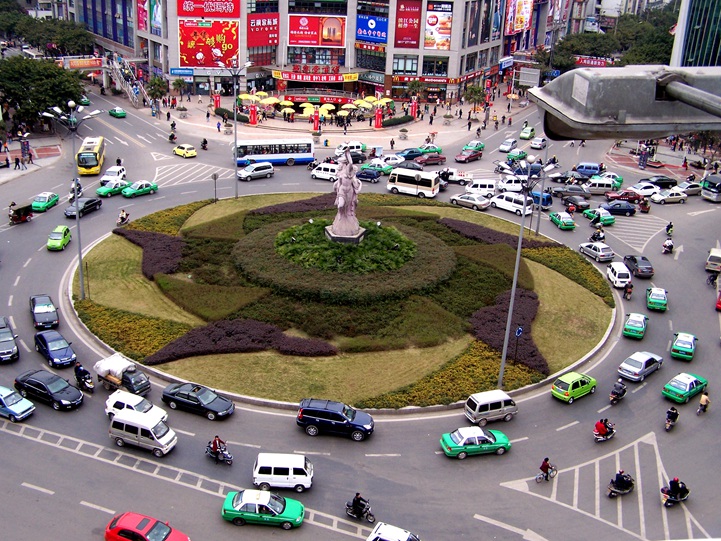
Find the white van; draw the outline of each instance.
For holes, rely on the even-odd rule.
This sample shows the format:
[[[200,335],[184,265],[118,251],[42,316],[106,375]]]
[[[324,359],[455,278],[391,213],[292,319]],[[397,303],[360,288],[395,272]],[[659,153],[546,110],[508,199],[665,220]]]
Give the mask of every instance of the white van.
[[[507,422],[511,420],[518,412],[518,408],[513,399],[507,394],[501,390],[491,390],[470,395],[466,402],[464,409],[465,416],[473,423],[479,426],[485,426],[488,421],[503,420]]]
[[[312,486],[313,472],[313,465],[305,455],[297,454],[263,453],[259,453],[253,467],[253,484],[262,490],[268,490],[272,487],[291,488],[300,493]]]
[[[378,522],[368,537],[366,541],[420,541],[420,538],[416,535],[408,531],[398,527],[388,524],[382,522]]]
[[[154,405],[146,399],[138,395],[122,390],[117,390],[110,395],[105,404],[105,412],[111,420],[117,414],[122,411],[130,410],[142,413],[149,419],[155,419],[155,422],[160,421],[167,422],[168,418],[167,412],[162,408]]]
[[[117,446],[122,447],[129,444],[145,449],[151,450],[156,457],[160,458],[174,448],[177,442],[177,436],[174,431],[163,422],[136,411],[130,410],[121,410],[110,420],[109,437],[114,440]]]
[[[390,173],[387,185],[387,190],[394,194],[400,193],[413,195],[422,198],[426,197],[433,198],[440,192],[440,179],[437,172],[424,172],[402,168],[395,168]]]
[[[347,148],[352,152],[354,151],[359,152],[366,152],[366,145],[358,141],[349,141],[338,145],[335,150],[335,155],[338,157],[344,154]]]
[[[603,195],[608,192],[616,191],[616,184],[611,178],[600,178],[596,179],[591,179],[583,185],[588,189],[591,194],[596,195]]]
[[[273,176],[275,171],[273,165],[269,162],[256,162],[248,165],[239,171],[238,170],[237,176],[238,180],[247,181],[260,178],[269,178]]]
[[[338,169],[338,164],[325,163],[321,163],[311,171],[311,178],[315,179],[319,179],[328,180],[334,183],[337,179]]]
[[[503,193],[491,198],[491,207],[503,209],[521,216],[523,212],[523,196],[521,194],[513,193]],[[525,196],[526,200],[526,209],[525,214],[528,215],[532,213],[534,204],[532,198]]]
[[[475,180],[470,184],[465,185],[465,192],[470,194],[479,195],[484,197],[489,198],[495,195],[496,189],[496,180],[488,179],[490,180]]]
[[[709,254],[707,258],[705,266],[705,270],[715,272],[721,272],[721,249],[713,248],[709,250]]]
[[[524,186],[523,181],[520,177],[514,176],[507,176],[498,183],[498,188],[500,192],[521,192]]]
[[[624,263],[618,262],[612,262],[607,267],[607,277],[615,288],[624,288],[627,284],[631,282],[631,273]]]

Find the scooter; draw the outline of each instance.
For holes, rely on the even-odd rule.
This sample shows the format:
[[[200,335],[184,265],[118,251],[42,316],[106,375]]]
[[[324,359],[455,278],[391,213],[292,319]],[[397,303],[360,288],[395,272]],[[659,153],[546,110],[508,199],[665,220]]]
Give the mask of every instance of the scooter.
[[[683,502],[687,500],[690,494],[690,491],[684,484],[682,492],[680,495],[671,495],[669,486],[665,486],[660,489],[661,495],[661,500],[662,504],[666,507],[673,507],[675,504]]]
[[[610,393],[609,398],[611,405],[616,405],[619,401],[623,399],[627,393],[626,389],[621,393],[617,393],[612,390]]]
[[[308,163],[307,168],[308,171],[312,170],[320,164],[317,160],[314,159],[312,162]]]
[[[346,514],[351,517],[357,519],[365,519],[370,523],[374,523],[376,519],[372,512],[371,507],[369,502],[366,503],[363,511],[360,517],[358,516],[353,508],[352,502],[348,501],[346,504]]]
[[[673,427],[673,425],[674,427],[676,423],[677,422],[672,420],[667,417],[665,421],[665,431],[669,432]]]
[[[76,375],[75,379],[78,386],[80,390],[84,390],[93,395],[95,386],[90,374],[86,373],[84,376],[80,377]]]
[[[209,457],[215,460],[217,455],[217,463],[223,462],[228,465],[232,465],[233,461],[233,457],[227,450],[227,446],[221,446],[216,454],[212,449],[212,442],[208,442],[205,452]]]
[[[628,474],[624,474],[624,478],[626,479],[627,483],[627,487],[623,489],[618,488],[615,483],[615,479],[611,479],[611,480],[607,488],[607,494],[609,498],[614,498],[618,496],[622,496],[628,494],[634,490],[635,486],[635,482],[633,478]]]
[[[207,143],[205,142],[201,142],[201,146],[200,144],[201,150],[207,151],[208,147]]]
[[[71,188],[70,192],[69,193],[69,200],[68,198],[69,203],[73,203],[76,199],[76,195],[75,190]],[[78,198],[83,196],[83,192],[82,187],[78,190],[77,196]]]
[[[615,425],[610,425],[610,427],[606,434],[601,434],[595,430],[593,432],[595,442],[597,443],[609,440],[615,436],[616,432],[613,426]]]
[[[589,242],[604,242],[605,240],[605,234],[603,233],[593,233],[589,238]]]
[[[662,254],[672,254],[674,249],[674,248],[673,244],[668,244],[664,243],[662,246]]]
[[[168,137],[168,142],[172,144],[175,144],[177,140],[177,136],[173,133],[171,133]]]
[[[130,222],[130,215],[128,214],[127,213],[124,219],[119,216],[116,221],[116,226],[118,227],[126,225]]]

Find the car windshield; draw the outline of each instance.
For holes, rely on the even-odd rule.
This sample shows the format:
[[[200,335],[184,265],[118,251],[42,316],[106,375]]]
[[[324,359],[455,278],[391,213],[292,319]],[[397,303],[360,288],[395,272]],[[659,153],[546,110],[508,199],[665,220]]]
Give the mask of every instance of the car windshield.
[[[629,319],[627,322],[627,326],[632,327],[639,328],[643,328],[644,324],[643,320],[639,319]]]
[[[34,201],[39,202],[46,202],[49,200],[49,196],[39,195],[35,197]]]
[[[140,182],[136,182],[132,184],[131,188],[135,190],[139,189],[142,187],[142,183]]]
[[[197,391],[196,396],[200,402],[204,405],[208,405],[219,397],[214,392],[209,389],[205,388],[201,388],[201,389]]]
[[[352,421],[355,417],[356,415],[356,411],[352,408],[349,406],[344,406],[342,413],[348,419]]]
[[[669,387],[685,392],[687,390],[687,386],[685,382],[682,381],[677,379],[672,379],[668,384]]]
[[[463,150],[461,154],[464,155],[470,155],[474,153],[474,149],[465,149],[467,150]]]
[[[152,527],[145,535],[149,541],[163,541],[168,538],[172,530],[169,526],[157,520]]]
[[[49,236],[49,239],[54,240],[61,240],[63,236],[64,235],[60,232],[51,232]]]
[[[161,420],[154,428],[153,426],[152,432],[157,439],[162,439],[169,431],[169,427]]]
[[[668,197],[672,195],[672,192],[669,190],[663,190],[660,194],[661,197]]]
[[[49,391],[52,393],[57,393],[65,389],[70,386],[67,381],[59,377],[57,377],[50,382],[47,386]]]
[[[676,340],[675,345],[679,347],[687,348],[688,349],[692,349],[693,347],[693,342],[685,338],[680,338]]]
[[[67,341],[63,338],[61,338],[56,340],[49,342],[48,347],[50,351],[55,351],[67,348],[69,345]]]
[[[0,342],[8,342],[13,341],[14,337],[12,333],[7,329],[1,329],[0,332]]]
[[[652,290],[649,296],[651,299],[656,300],[665,300],[665,294],[664,292],[654,291]]]
[[[39,304],[35,306],[34,311],[36,313],[51,313],[55,311],[55,307],[51,304]]]
[[[246,166],[243,170],[247,172],[253,172],[255,167],[255,166],[251,164],[251,165]]]
[[[457,430],[449,434],[450,439],[452,440],[454,444],[459,445],[464,439],[465,438],[461,435],[460,430]]]
[[[282,514],[286,506],[285,499],[281,496],[271,493],[268,505],[276,514]]]
[[[624,362],[623,364],[630,366],[634,368],[642,368],[642,365],[643,366],[641,362],[635,359],[631,358],[627,358]]]
[[[22,401],[22,397],[16,392],[12,392],[3,398],[6,406],[9,407],[14,405]]]

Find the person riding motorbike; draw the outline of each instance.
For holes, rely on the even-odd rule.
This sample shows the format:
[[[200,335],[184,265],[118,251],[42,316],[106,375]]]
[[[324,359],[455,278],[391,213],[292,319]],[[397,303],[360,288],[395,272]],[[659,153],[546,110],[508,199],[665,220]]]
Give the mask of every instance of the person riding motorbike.
[[[606,428],[608,436],[609,435],[616,431],[615,430],[614,428],[614,424],[612,423],[607,419],[602,420]]]
[[[558,159],[557,159],[556,155],[553,155],[551,159],[550,158],[549,163],[554,164],[554,165],[558,163]]]
[[[669,222],[666,227],[665,229],[666,233],[669,237],[671,237],[673,233],[673,227],[674,229],[673,222]]]
[[[176,125],[175,121],[172,121],[170,125],[171,131],[175,132],[177,126]]]
[[[678,477],[674,477],[669,484],[669,495],[675,499],[679,499],[688,493],[688,489],[684,483],[680,481]]]
[[[129,218],[129,214],[123,209],[121,209],[119,213],[118,220],[121,223],[125,223]]]
[[[352,501],[352,505],[353,511],[357,518],[361,518],[364,511],[368,502],[364,498],[363,499],[358,491]]]
[[[494,124],[495,131],[496,129],[497,131],[499,127],[499,123],[497,119]]]
[[[88,370],[84,368],[82,364],[78,361],[77,361],[74,366],[74,373],[77,381],[79,381],[83,380],[86,376],[90,376],[90,374]]]
[[[624,299],[629,300],[631,299],[633,288],[633,284],[629,281],[624,287]]]
[[[614,480],[614,485],[617,489],[622,491],[627,490],[631,487],[630,476],[627,474],[625,474],[624,470],[620,469],[617,473]]]
[[[612,391],[612,395],[613,394],[618,397],[622,397],[626,394],[627,390],[626,386],[621,378],[619,378],[614,384]]]
[[[221,440],[217,434],[211,442],[211,449],[214,454],[215,462],[218,463],[219,461],[219,456],[222,451],[225,447],[226,444],[225,441]]]
[[[673,406],[672,406],[667,410],[666,415],[666,419],[672,423],[676,423],[677,422],[679,417],[679,413],[677,409]]]
[[[598,228],[591,236],[591,241],[594,242],[603,242],[605,239],[605,234],[602,229]]]
[[[208,143],[207,139],[203,138],[201,142],[201,149],[203,150],[207,150]]]
[[[600,435],[600,436],[604,436],[607,434],[608,430],[606,423],[605,424],[604,419],[601,419],[595,423],[594,431]]]
[[[691,173],[686,179],[687,182],[693,182],[696,180],[696,176],[695,173]]]
[[[477,128],[476,133],[476,137],[479,138],[480,138],[481,134],[481,128]]]
[[[663,243],[662,247],[663,249],[663,253],[672,253],[674,248],[674,244],[672,239],[670,237]]]
[[[168,138],[169,142],[174,143],[175,141],[176,143],[177,137],[174,133],[170,133]]]

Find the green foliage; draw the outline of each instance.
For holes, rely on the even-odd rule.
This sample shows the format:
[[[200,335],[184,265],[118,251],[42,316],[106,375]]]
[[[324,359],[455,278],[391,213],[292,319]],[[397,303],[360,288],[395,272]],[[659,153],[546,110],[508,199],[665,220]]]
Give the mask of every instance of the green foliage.
[[[45,54],[51,56],[57,56],[90,54],[93,49],[94,41],[93,37],[82,24],[71,21],[59,19],[39,19],[29,16],[23,16],[15,22],[15,33],[23,36],[26,41]]]
[[[186,238],[200,237],[210,239],[227,240],[237,240],[241,238],[245,235],[244,224],[246,217],[246,211],[243,211],[224,216],[216,220],[205,222],[197,226],[186,228],[182,231]]]
[[[156,100],[160,100],[167,94],[168,90],[168,86],[166,81],[162,77],[154,76],[146,83],[145,88],[146,92],[151,99]]]
[[[483,103],[486,98],[486,93],[484,88],[480,85],[469,85],[466,89],[463,95],[464,100],[472,104],[473,104],[473,110],[475,111],[478,105]]]
[[[406,88],[408,93],[413,96],[421,96],[425,88],[425,84],[419,80],[412,80],[407,83]]]
[[[401,408],[412,404],[418,406],[429,406],[439,404],[449,404],[465,399],[473,393],[496,389],[500,365],[500,354],[481,342],[475,340],[465,352],[451,360],[438,370],[426,376],[415,383],[400,389],[355,403],[358,408]],[[510,362],[506,364],[504,376],[504,388],[512,389],[539,382],[545,379],[544,375],[522,365]]]
[[[185,80],[180,78],[175,78],[172,83],[172,87],[176,92],[181,93],[186,89],[187,85],[187,84]]]
[[[450,246],[478,245],[474,240],[468,239],[442,224],[438,223],[437,216],[428,214],[421,214],[414,216],[400,216],[393,218],[387,218],[391,222],[410,226],[434,236]]]
[[[130,223],[126,228],[144,231],[150,231],[174,236],[178,234],[182,226],[189,217],[201,208],[211,203],[211,200],[202,200],[168,209],[151,214],[138,219]]]
[[[586,55],[605,58],[610,57],[620,49],[620,45],[614,34],[588,33],[568,34],[556,44],[556,53],[560,54],[581,55]],[[555,53],[554,55],[554,65],[555,63]]]
[[[416,254],[416,246],[396,229],[391,227],[379,227],[373,222],[362,222],[360,226],[366,229],[365,236],[360,244],[349,244],[330,241],[325,234],[325,228],[333,223],[329,220],[316,220],[291,227],[279,233],[275,240],[276,253],[302,267],[318,269],[326,272],[364,274],[399,269]]]
[[[394,126],[408,123],[414,120],[412,116],[408,115],[402,115],[404,116],[399,116],[387,118],[382,121],[382,126],[385,128]]]
[[[112,95],[115,96],[119,96],[124,94],[123,90],[120,89],[115,86],[112,86],[110,89]]]
[[[528,249],[523,250],[523,256],[528,258],[556,271],[602,298],[605,303],[612,308],[616,305],[610,288],[604,276],[583,256],[564,246],[547,247]]]
[[[178,272],[189,275],[193,281],[199,284],[221,286],[251,286],[252,284],[243,279],[238,273],[232,259],[232,252],[235,241],[224,239],[202,238],[192,238],[186,238],[186,247],[181,261],[178,268]]]
[[[96,304],[87,299],[82,301],[76,300],[75,308],[80,318],[90,331],[112,348],[139,362],[191,330],[192,326],[166,320],[141,315]]]
[[[234,111],[230,110],[221,107],[215,108],[215,115],[221,117],[226,114],[229,121],[233,120]],[[246,115],[241,113],[237,113],[237,118],[238,122],[245,123],[249,123],[249,117]]]
[[[516,255],[515,250],[506,244],[486,245],[480,245],[476,244],[472,246],[467,246],[457,247],[455,251],[457,255],[461,255],[478,264],[492,268],[503,274],[508,280],[512,281],[515,264]],[[533,290],[534,282],[532,274],[523,259],[521,259],[519,268],[518,281],[518,287],[529,290]]]
[[[175,276],[171,276],[164,274],[156,274],[153,279],[163,292],[167,296],[183,309],[207,321],[216,321],[226,318],[243,307],[257,301],[271,292],[267,289],[254,287],[229,287],[201,284]]]

